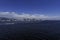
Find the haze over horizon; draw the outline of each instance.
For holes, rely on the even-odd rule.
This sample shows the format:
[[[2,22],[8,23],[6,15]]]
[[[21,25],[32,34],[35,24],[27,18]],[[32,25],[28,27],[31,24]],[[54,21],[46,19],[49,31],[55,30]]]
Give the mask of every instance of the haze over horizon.
[[[19,18],[17,19],[24,18],[28,18],[33,19],[31,18],[40,19],[48,20],[46,19],[51,20],[60,20],[60,10],[59,12],[60,8],[60,0],[0,0],[0,17],[7,17],[11,18],[9,17],[15,18]]]

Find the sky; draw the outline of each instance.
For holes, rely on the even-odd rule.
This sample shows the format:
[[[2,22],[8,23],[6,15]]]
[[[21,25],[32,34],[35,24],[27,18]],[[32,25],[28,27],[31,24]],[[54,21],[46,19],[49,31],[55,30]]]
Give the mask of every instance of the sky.
[[[12,14],[14,12],[15,14],[15,11],[17,15],[18,13],[18,15],[22,13],[25,13],[22,15],[26,14],[31,14],[35,16],[34,14],[43,15],[46,17],[45,15],[49,16],[49,19],[51,16],[51,19],[53,15],[54,18],[60,16],[60,0],[0,0],[0,16],[2,12],[5,14],[7,12],[11,14]],[[11,13],[9,12],[12,12],[12,13]],[[25,16],[26,16],[27,15],[25,15]]]

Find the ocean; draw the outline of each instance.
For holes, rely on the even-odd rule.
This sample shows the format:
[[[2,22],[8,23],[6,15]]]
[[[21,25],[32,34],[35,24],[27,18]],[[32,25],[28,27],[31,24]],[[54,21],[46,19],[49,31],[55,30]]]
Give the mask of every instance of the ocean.
[[[60,40],[60,21],[42,21],[44,22],[32,23],[20,23],[8,25],[0,25],[0,40]]]

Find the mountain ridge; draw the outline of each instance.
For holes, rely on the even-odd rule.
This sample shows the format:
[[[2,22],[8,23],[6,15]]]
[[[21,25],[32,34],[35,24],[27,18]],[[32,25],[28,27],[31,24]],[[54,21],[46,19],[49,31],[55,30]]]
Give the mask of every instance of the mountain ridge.
[[[26,19],[20,20],[12,18],[0,17],[0,25],[12,24],[23,23],[54,23],[54,22],[56,23],[60,23],[60,20],[43,20],[39,19],[41,20],[30,19]]]

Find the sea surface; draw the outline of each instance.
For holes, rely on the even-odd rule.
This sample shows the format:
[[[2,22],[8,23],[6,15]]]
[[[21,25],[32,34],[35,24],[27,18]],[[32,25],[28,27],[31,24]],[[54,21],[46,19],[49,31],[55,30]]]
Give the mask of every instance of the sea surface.
[[[0,25],[0,40],[60,40],[60,21],[43,21],[45,22],[33,23],[20,23],[8,25]]]

